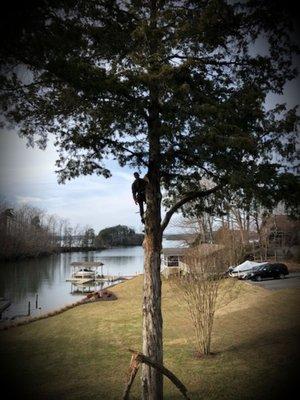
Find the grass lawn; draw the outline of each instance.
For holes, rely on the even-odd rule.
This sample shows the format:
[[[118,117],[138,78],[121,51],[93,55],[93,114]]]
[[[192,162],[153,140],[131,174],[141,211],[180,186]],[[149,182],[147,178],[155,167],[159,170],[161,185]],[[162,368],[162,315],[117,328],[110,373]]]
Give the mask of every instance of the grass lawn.
[[[215,355],[204,359],[196,359],[193,352],[192,327],[187,317],[185,306],[181,304],[175,288],[167,282],[163,282],[164,347],[164,364],[186,384],[192,399],[273,399],[288,398],[288,390],[297,384],[299,360],[300,302],[298,289],[277,291],[270,291],[239,281],[233,287],[226,282],[221,292],[227,304],[218,310],[215,320],[212,348]],[[7,389],[11,397],[18,391],[22,399],[75,399],[120,399],[122,394],[131,356],[127,348],[141,349],[141,323],[142,277],[138,277],[111,289],[118,295],[118,300],[110,302],[99,302],[80,306],[53,317],[0,332],[1,348],[1,391]],[[165,379],[165,399],[181,399],[181,393]],[[132,399],[140,398],[140,382],[138,376],[132,388]]]

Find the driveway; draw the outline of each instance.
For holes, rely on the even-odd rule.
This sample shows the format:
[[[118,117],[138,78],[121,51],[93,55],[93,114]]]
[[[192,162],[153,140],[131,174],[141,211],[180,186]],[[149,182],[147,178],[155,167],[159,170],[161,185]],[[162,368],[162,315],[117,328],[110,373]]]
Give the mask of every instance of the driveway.
[[[295,273],[290,273],[286,278],[282,279],[272,279],[264,280],[260,282],[255,282],[250,280],[246,281],[249,282],[254,285],[261,286],[267,289],[272,290],[277,290],[289,288],[300,288],[300,272],[293,272]]]

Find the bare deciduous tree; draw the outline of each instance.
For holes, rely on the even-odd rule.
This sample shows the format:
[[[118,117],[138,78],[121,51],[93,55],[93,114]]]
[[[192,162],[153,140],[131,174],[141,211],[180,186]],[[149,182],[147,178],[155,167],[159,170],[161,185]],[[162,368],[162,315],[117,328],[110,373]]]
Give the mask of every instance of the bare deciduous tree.
[[[196,351],[198,356],[209,355],[211,352],[211,341],[214,318],[217,302],[218,293],[221,282],[225,275],[224,272],[226,268],[226,250],[220,246],[218,251],[214,245],[213,250],[211,246],[198,245],[197,247],[190,249],[185,258],[185,262],[187,270],[183,276],[174,278],[173,282],[180,288],[183,298],[187,305],[190,318],[194,327]]]

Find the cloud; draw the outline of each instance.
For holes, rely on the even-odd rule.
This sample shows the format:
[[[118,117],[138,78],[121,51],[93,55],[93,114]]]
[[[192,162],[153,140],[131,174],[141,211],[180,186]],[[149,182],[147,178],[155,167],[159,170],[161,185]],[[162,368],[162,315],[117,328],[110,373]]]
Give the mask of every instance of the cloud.
[[[72,225],[91,226],[97,231],[105,227],[122,224],[130,226],[137,230],[141,231],[142,227],[137,207],[132,200],[131,187],[133,180],[133,172],[128,168],[121,168],[116,161],[108,159],[107,163],[112,172],[110,180],[100,176],[83,176],[67,182],[63,185],[58,184],[55,172],[55,161],[57,157],[55,148],[51,140],[48,147],[43,151],[37,148],[27,148],[25,140],[18,137],[17,133],[13,131],[0,131],[0,138],[1,153],[0,158],[0,174],[1,192],[7,200],[20,205],[27,203],[44,210],[49,214],[54,214],[61,218],[69,220]]]
[[[38,197],[22,196],[16,196],[17,202],[19,204],[35,203],[39,203],[43,201],[43,199]]]
[[[121,178],[124,180],[128,181],[129,182],[133,182],[134,178],[133,179],[133,174],[131,173],[119,171],[116,172],[115,171],[113,175]]]
[[[27,148],[24,140],[19,138],[15,131],[7,132],[1,131],[0,136],[1,153],[0,162],[0,174],[1,190],[7,200],[20,205],[27,203],[44,210],[50,215],[55,215],[63,219],[67,219],[74,226],[78,224],[83,227],[88,225],[94,228],[96,232],[106,227],[120,224],[130,226],[140,233],[143,227],[140,221],[139,211],[132,199],[131,186],[133,179],[133,171],[127,167],[121,168],[115,160],[108,160],[107,165],[113,176],[109,179],[99,176],[83,176],[67,182],[63,185],[58,185],[55,169],[56,151],[51,141],[45,151],[34,148]]]

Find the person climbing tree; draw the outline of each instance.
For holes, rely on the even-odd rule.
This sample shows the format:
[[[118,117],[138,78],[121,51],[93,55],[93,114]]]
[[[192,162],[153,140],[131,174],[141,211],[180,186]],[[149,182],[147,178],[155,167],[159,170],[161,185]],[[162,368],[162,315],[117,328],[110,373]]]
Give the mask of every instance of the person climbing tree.
[[[145,179],[140,178],[139,174],[140,173],[136,172],[134,174],[135,180],[132,185],[132,192],[135,203],[139,205],[140,214],[141,218],[141,222],[144,224],[145,223],[144,216],[144,203],[146,203],[146,185],[147,183]]]
[[[45,149],[49,137],[53,138],[58,153],[56,171],[60,183],[81,176],[94,175],[111,178],[110,159],[127,168],[142,169],[149,176],[146,185],[147,209],[145,216],[143,305],[142,310],[142,353],[157,364],[163,365],[163,335],[161,257],[163,234],[174,214],[190,204],[191,212],[219,214],[218,204],[220,199],[227,200],[231,194],[238,194],[246,205],[255,200],[257,205],[272,209],[281,201],[289,212],[298,213],[298,178],[296,174],[296,143],[299,118],[296,106],[290,109],[284,104],[273,104],[297,74],[292,61],[299,51],[294,39],[296,26],[291,19],[296,15],[296,9],[288,10],[282,2],[267,0],[230,1],[160,0],[136,1],[57,0],[19,4],[16,14],[16,2],[11,1],[1,14],[0,34],[0,88],[1,123],[13,128],[30,144]],[[141,384],[142,400],[163,400],[163,381],[161,372],[143,363]]]

